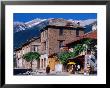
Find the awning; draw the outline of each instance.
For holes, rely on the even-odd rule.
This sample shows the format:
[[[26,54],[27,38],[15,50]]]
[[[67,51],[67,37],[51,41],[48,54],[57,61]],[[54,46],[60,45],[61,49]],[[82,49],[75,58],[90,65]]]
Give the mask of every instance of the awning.
[[[74,62],[70,62],[67,64],[77,64]]]
[[[78,55],[75,57],[68,58],[68,60],[72,60],[83,57],[86,55]]]

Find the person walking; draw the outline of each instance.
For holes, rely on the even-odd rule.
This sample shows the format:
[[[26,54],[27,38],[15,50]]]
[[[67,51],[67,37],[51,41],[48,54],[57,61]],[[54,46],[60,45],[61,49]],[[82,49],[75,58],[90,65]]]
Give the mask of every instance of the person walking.
[[[46,68],[46,73],[49,74],[50,72],[50,66],[48,64]]]
[[[77,71],[79,74],[80,69],[80,65],[77,65]]]
[[[70,73],[75,74],[75,67],[76,66],[72,65],[72,72]]]

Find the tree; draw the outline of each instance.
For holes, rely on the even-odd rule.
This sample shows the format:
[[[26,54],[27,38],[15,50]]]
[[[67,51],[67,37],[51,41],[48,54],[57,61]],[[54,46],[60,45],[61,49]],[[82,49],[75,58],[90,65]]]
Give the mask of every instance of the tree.
[[[88,39],[83,42],[83,45],[84,43],[87,47],[85,48],[90,49],[91,49],[92,41],[93,43],[92,39]]]
[[[74,51],[73,52],[62,52],[58,55],[58,57],[61,62],[63,64],[67,63],[67,61],[68,59],[73,57],[73,58],[80,54],[81,52],[86,51],[87,48],[91,48],[91,44],[92,44],[92,39],[87,39],[83,41],[81,44],[77,44],[73,47],[74,48]],[[87,45],[85,46],[85,45]],[[88,46],[86,47],[86,46]]]
[[[75,57],[76,56],[84,50],[86,48],[81,44],[77,44],[74,48],[74,52],[61,52],[58,57],[59,57],[60,60],[62,64],[65,64],[67,62],[68,58]]]
[[[74,57],[78,55],[85,50],[85,48],[87,47],[83,46],[83,44],[77,44],[74,48]]]
[[[23,57],[27,62],[31,62],[31,69],[32,67],[32,61],[34,60],[38,60],[40,56],[41,55],[37,52],[29,52],[25,54],[24,53]]]
[[[72,54],[72,52],[61,52],[58,56],[59,59],[63,65],[64,70],[68,59],[69,58],[70,58]]]
[[[92,39],[85,39],[87,40],[83,40],[81,44],[78,44],[73,47],[74,49],[74,57],[78,55],[82,52],[87,50],[88,49],[92,50],[90,49],[93,48],[93,46],[92,48],[93,43]]]
[[[61,52],[58,56],[58,57],[62,64],[66,64],[66,63],[69,57],[70,59],[73,55],[73,52]]]

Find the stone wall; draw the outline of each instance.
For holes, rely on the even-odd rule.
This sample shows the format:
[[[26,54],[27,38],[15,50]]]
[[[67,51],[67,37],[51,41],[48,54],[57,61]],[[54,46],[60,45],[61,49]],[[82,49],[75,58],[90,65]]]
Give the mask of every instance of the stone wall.
[[[51,54],[58,53],[60,50],[59,45],[59,41],[63,41],[63,45],[64,45],[75,40],[76,36],[76,30],[72,30],[64,29],[63,31],[63,35],[59,35],[59,29],[49,28],[48,29],[48,47],[49,51],[48,49],[49,53],[49,56]],[[85,34],[84,33],[84,31],[79,31],[79,35]]]
[[[31,63],[26,61],[26,60],[23,59],[23,55],[29,52],[30,52],[34,51],[32,50],[32,46],[36,45],[37,47],[38,45],[38,51],[35,51],[40,53],[40,38],[36,40],[26,44],[27,45],[23,45],[21,49],[17,51],[16,50],[16,55],[17,67],[20,68],[27,69],[31,68]],[[32,66],[35,68],[37,68],[37,61],[33,61],[34,65]],[[40,62],[39,61],[39,63],[40,63]]]

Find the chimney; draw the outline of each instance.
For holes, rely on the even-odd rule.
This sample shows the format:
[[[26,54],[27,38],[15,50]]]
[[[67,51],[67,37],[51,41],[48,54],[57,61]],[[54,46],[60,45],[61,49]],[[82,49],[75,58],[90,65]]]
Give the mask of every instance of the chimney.
[[[78,27],[80,27],[80,22],[77,23]]]

